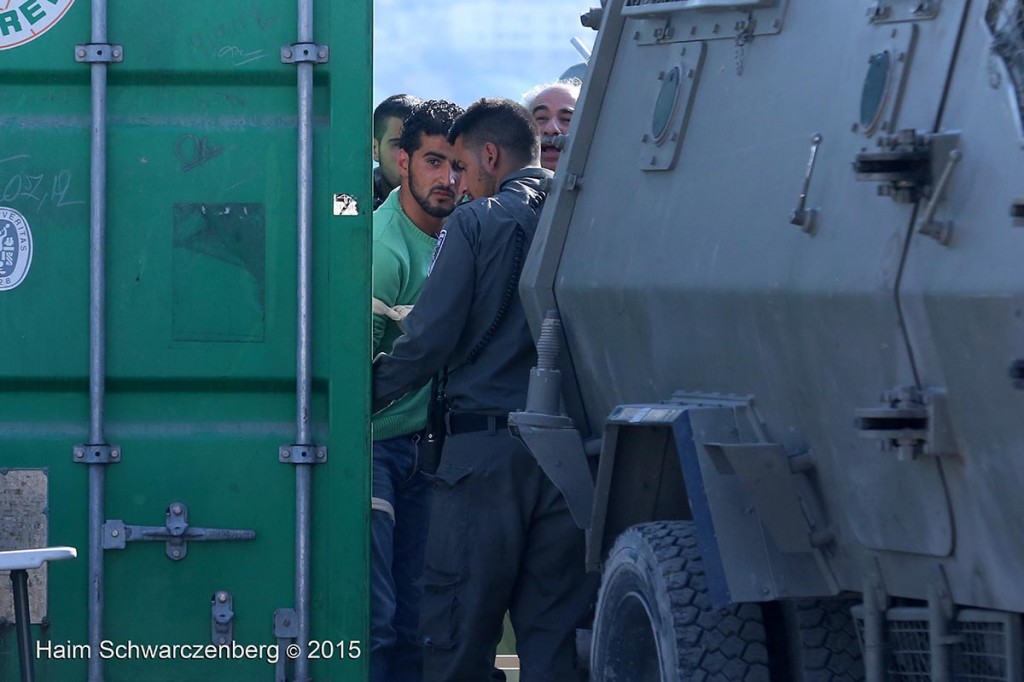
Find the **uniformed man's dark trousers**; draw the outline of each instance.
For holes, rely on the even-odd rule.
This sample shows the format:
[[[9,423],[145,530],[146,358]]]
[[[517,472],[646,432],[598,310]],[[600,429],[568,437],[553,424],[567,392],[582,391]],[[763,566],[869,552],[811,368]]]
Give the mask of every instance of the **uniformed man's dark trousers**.
[[[575,663],[574,629],[585,622],[596,592],[598,577],[584,572],[584,534],[575,526],[563,498],[521,442],[500,429],[497,433],[479,432],[448,436],[433,493],[424,578],[425,591],[421,611],[421,632],[425,649],[425,681],[430,682],[483,682],[489,679],[505,612],[509,611],[516,638],[523,682],[550,681],[565,682],[582,679]]]

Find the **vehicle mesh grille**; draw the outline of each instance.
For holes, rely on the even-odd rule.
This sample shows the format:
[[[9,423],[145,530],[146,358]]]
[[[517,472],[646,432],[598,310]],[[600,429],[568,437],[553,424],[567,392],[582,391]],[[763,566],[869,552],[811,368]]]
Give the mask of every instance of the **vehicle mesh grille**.
[[[930,641],[927,620],[888,620],[888,635],[890,646],[889,679],[901,682],[928,682],[930,675]]]
[[[999,682],[1010,679],[1008,654],[1010,644],[1007,640],[1007,631],[1000,623],[982,622],[958,622],[957,633],[963,638],[956,648],[958,654],[953,657],[952,663],[954,679],[973,682]]]
[[[955,682],[1010,682],[1019,676],[1020,625],[1018,615],[1004,613],[966,609],[959,612],[955,621],[950,624],[950,658],[952,678]],[[927,608],[903,608],[890,609],[886,615],[886,679],[895,682],[926,682],[931,679],[930,642]],[[863,608],[859,605],[852,608],[858,637],[863,652]]]

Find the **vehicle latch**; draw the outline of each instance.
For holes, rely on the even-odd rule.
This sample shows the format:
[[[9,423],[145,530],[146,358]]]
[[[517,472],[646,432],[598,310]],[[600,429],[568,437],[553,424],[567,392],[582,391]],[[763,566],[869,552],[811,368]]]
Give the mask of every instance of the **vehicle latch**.
[[[190,526],[188,522],[188,511],[185,504],[176,501],[167,508],[165,526],[140,526],[126,525],[120,520],[108,520],[103,525],[103,549],[124,549],[127,542],[164,541],[168,558],[174,561],[183,560],[187,555],[189,541],[231,541],[250,540],[256,537],[255,530],[243,530],[202,528]]]

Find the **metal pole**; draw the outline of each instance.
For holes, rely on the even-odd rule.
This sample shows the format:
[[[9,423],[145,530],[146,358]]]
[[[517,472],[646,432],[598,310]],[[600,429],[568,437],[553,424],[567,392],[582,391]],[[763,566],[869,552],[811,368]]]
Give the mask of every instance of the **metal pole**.
[[[932,682],[950,682],[951,678],[950,670],[949,633],[949,618],[946,610],[943,590],[934,583],[929,586],[929,614],[930,670]]]
[[[313,63],[304,62],[297,65],[298,115],[298,202],[297,366],[297,444],[308,444],[312,442],[310,430],[311,376],[311,311],[312,165],[312,123]],[[295,679],[299,682],[309,681],[308,643],[310,630],[311,514],[311,465],[294,466],[296,474],[296,561],[295,597],[300,653],[295,666]],[[298,43],[309,43],[313,41],[313,0],[298,0]]]
[[[297,298],[298,306],[297,339],[297,431],[299,444],[310,443],[310,428],[311,364],[310,356],[311,296],[312,137],[313,63],[304,62],[297,65],[298,83],[298,187],[298,281]],[[299,0],[299,42],[308,43],[312,41],[312,0]]]
[[[867,682],[884,682],[885,675],[884,621],[885,615],[883,604],[884,597],[874,580],[869,578],[865,583],[865,587],[863,595],[864,621],[864,650],[865,678]]]
[[[106,217],[105,196],[106,186],[105,167],[106,159],[105,138],[106,64],[92,64],[92,125],[91,138],[90,285],[90,409],[90,444],[103,444],[105,440],[104,428],[105,390],[105,226]]]
[[[20,665],[20,682],[34,682],[34,655],[31,644],[31,620],[26,570],[14,570],[9,573],[12,584],[18,653]]]
[[[92,112],[90,191],[90,444],[105,444],[104,423],[105,385],[105,289],[106,165],[106,119],[107,63],[91,63],[91,110]],[[88,635],[91,651],[98,652],[103,630],[103,594],[104,572],[102,537],[102,527],[104,520],[105,464],[89,465],[89,548]],[[107,42],[107,0],[91,0],[91,43],[102,44]],[[88,659],[88,682],[103,682],[102,657],[95,655]]]
[[[90,444],[104,443],[105,359],[105,290],[106,158],[106,118],[107,64],[102,63],[91,63],[91,103],[92,125],[91,131],[90,214],[90,382],[91,415]],[[92,44],[104,44],[107,39],[107,21],[106,0],[92,0]]]
[[[89,546],[88,637],[91,652],[98,652],[103,632],[104,608],[104,569],[102,539],[102,528],[104,516],[105,471],[103,464],[88,465],[89,475]],[[89,656],[88,671],[88,682],[103,682],[103,660],[99,655]]]

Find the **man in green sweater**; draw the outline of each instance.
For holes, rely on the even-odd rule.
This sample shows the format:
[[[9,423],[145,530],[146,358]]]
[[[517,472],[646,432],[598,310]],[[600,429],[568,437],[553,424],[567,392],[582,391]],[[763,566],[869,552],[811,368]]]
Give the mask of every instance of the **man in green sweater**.
[[[422,588],[417,585],[422,572],[429,514],[431,483],[419,470],[419,443],[427,418],[430,384],[402,397],[372,417],[373,447],[371,574],[371,682],[414,682],[421,679],[422,655],[417,635]],[[458,106],[440,99],[419,103],[404,121],[398,163],[401,183],[373,214],[373,354],[391,351],[394,341],[402,335],[401,322],[416,302],[429,270],[443,220],[454,210],[457,175],[452,166],[452,148],[445,137],[455,118],[463,112]]]

